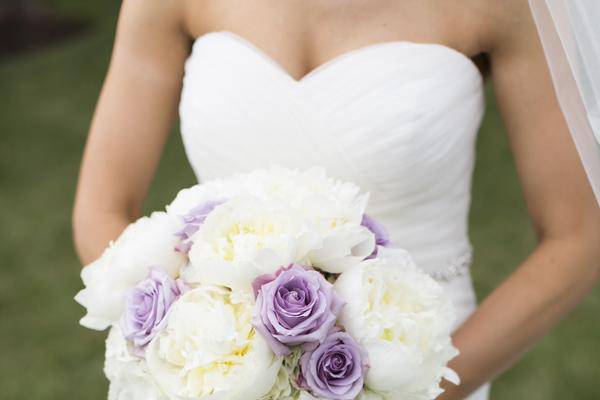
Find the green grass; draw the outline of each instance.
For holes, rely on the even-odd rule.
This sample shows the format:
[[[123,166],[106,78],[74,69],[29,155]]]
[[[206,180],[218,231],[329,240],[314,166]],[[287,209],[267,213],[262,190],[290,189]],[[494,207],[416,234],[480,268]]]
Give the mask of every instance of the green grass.
[[[110,55],[117,5],[87,1],[84,6],[72,2],[53,0],[53,4],[66,13],[84,16],[95,23],[83,36],[40,51],[0,61],[0,220],[3,233],[0,248],[0,399],[101,399],[106,397],[107,385],[102,373],[104,334],[87,330],[77,325],[83,311],[71,298],[81,287],[78,264],[71,242],[70,213],[81,153],[89,123]],[[478,296],[485,296],[524,259],[535,244],[503,128],[492,98],[488,96],[489,109],[479,136],[477,166],[474,180],[471,219],[471,237],[476,249],[473,271]],[[493,388],[493,399],[595,399],[600,371],[598,340],[600,333],[600,290],[596,289],[570,316],[546,337],[515,367],[496,381]],[[169,142],[146,204],[146,211],[162,207],[182,187],[192,184],[194,179],[185,157],[176,129]]]

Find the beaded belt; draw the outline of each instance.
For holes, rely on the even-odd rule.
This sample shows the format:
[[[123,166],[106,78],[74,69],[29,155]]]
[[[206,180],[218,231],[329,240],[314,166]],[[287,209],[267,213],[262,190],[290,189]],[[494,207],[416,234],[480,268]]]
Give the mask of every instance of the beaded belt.
[[[430,276],[436,280],[441,281],[448,281],[459,276],[465,275],[468,272],[473,259],[473,250],[471,246],[469,249],[454,258],[447,263],[441,268],[437,269],[434,271],[426,271]]]

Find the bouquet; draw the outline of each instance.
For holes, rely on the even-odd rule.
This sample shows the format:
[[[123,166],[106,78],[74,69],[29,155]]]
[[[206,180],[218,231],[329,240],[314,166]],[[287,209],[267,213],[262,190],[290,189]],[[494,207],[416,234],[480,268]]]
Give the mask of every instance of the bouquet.
[[[415,266],[408,252],[392,244],[383,226],[365,213],[369,197],[354,184],[332,179],[319,167],[303,171],[274,167],[211,181],[182,190],[164,212],[156,212],[131,224],[104,252],[101,257],[81,270],[85,288],[74,297],[88,312],[80,321],[83,326],[98,330],[110,329],[106,343],[105,373],[110,382],[108,399],[155,400],[190,399],[235,400],[359,399],[366,400],[433,399],[441,393],[440,382],[443,377],[458,384],[458,377],[446,364],[459,353],[452,344],[450,335],[455,311],[438,283]]]

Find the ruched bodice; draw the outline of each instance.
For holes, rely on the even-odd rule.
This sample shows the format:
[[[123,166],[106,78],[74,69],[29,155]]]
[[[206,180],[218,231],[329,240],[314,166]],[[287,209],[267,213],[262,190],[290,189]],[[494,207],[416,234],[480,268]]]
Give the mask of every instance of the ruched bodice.
[[[199,180],[209,179],[273,164],[304,168],[317,165],[324,166],[330,175],[353,181],[372,194],[368,212],[386,224],[394,241],[411,252],[417,263],[428,272],[443,273],[450,263],[470,249],[467,227],[471,180],[475,154],[475,141],[484,108],[482,77],[478,69],[468,57],[446,46],[399,41],[378,43],[343,54],[318,67],[299,80],[294,79],[276,62],[247,40],[227,31],[204,34],[194,42],[192,52],[186,63],[183,90],[180,105],[181,129],[188,158]]]

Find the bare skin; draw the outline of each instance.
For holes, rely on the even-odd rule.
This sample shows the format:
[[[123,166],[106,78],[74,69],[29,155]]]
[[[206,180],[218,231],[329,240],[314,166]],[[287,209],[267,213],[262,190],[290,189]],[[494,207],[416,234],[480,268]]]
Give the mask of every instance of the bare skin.
[[[399,40],[445,44],[478,61],[489,60],[489,74],[507,130],[530,216],[537,233],[538,244],[527,259],[483,301],[479,308],[455,333],[453,338],[461,353],[450,365],[462,376],[460,387],[445,383],[446,392],[439,398],[446,400],[461,399],[514,364],[525,351],[572,309],[600,278],[600,213],[559,108],[526,0],[488,1],[390,0],[254,0],[123,0],[113,55],[92,123],[82,165],[73,215],[75,244],[82,262],[86,264],[98,257],[108,242],[117,237],[127,224],[136,219],[159,160],[165,141],[176,116],[184,64],[193,39],[209,31],[220,30],[232,31],[252,42],[284,67],[297,80],[319,65],[345,52],[377,42]]]

